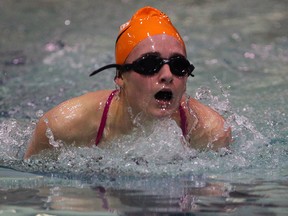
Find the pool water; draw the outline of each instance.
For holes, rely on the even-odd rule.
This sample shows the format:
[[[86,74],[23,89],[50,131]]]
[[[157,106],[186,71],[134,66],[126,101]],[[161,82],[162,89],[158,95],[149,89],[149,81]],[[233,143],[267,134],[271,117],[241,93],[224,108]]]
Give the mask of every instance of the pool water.
[[[237,1],[233,0],[209,1],[190,0],[174,1],[141,1],[125,0],[95,1],[90,0],[78,1],[32,1],[1,0],[0,5],[0,169],[0,215],[288,215],[288,129],[287,125],[288,105],[288,21],[288,2],[276,0]],[[141,134],[134,134],[114,140],[107,149],[89,148],[58,148],[53,152],[47,152],[24,161],[23,156],[38,118],[55,105],[69,98],[100,89],[114,89],[114,73],[109,70],[89,79],[90,72],[99,67],[114,61],[114,43],[120,25],[127,21],[135,10],[147,4],[156,7],[168,14],[186,42],[188,57],[196,67],[194,78],[189,78],[187,85],[187,94],[209,105],[222,114],[233,129],[233,143],[230,149],[217,152],[201,152],[183,147],[180,139],[181,131],[171,120],[156,122],[149,132],[145,131]]]

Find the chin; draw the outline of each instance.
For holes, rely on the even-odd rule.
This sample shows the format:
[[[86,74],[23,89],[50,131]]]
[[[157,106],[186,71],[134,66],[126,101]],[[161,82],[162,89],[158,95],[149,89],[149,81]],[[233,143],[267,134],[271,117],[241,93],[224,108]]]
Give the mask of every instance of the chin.
[[[173,108],[174,109],[168,108],[163,109],[159,108],[158,108],[156,109],[150,111],[152,112],[149,112],[149,114],[151,117],[160,119],[163,118],[171,117],[171,116],[175,111],[177,109]]]

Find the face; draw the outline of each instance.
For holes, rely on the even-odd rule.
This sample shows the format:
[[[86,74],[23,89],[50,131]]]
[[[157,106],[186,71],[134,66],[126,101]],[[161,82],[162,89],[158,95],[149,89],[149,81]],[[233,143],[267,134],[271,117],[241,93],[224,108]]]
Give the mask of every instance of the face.
[[[122,94],[131,108],[134,115],[142,113],[149,117],[156,118],[171,116],[178,108],[182,97],[186,89],[187,76],[180,77],[172,74],[168,64],[164,64],[158,73],[151,76],[142,75],[133,71],[124,72],[121,77],[117,78],[116,82],[121,88]],[[129,64],[148,53],[155,53],[161,57],[161,58],[168,59],[172,56],[179,55],[186,56],[185,49],[179,41],[173,37],[163,34],[157,35],[147,38],[139,43],[131,52],[126,60],[125,64]]]

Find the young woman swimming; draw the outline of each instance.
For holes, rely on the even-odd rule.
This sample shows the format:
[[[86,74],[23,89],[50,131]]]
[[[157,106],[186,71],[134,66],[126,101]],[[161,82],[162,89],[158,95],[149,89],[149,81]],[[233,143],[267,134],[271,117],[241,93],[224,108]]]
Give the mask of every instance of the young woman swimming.
[[[76,146],[90,146],[97,145],[104,149],[107,142],[136,130],[141,123],[141,130],[150,126],[154,121],[166,118],[173,119],[182,130],[185,139],[188,146],[198,149],[217,149],[228,146],[231,139],[230,128],[225,127],[225,120],[214,110],[192,98],[186,98],[185,93],[188,76],[193,76],[194,66],[186,59],[186,50],[184,42],[166,14],[152,7],[144,7],[137,11],[129,21],[121,26],[116,42],[115,51],[116,64],[107,65],[93,72],[91,76],[96,74],[108,68],[115,67],[116,71],[115,82],[120,90],[104,90],[92,92],[69,100],[62,103],[49,111],[39,120],[26,152],[25,159],[43,150],[53,148],[50,142],[60,141],[68,145],[72,144]],[[53,135],[53,141],[47,137],[47,131],[51,131]],[[138,125],[133,121],[137,118]]]

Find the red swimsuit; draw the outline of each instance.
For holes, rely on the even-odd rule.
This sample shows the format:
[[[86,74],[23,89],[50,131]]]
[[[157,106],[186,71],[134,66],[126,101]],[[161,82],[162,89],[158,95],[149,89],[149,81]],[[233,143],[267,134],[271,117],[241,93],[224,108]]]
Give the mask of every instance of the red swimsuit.
[[[111,104],[112,100],[114,96],[118,91],[119,90],[114,90],[109,96],[107,100],[104,108],[103,113],[100,124],[95,142],[96,146],[98,145],[103,135],[104,130],[108,114],[109,108]],[[182,106],[180,104],[179,108],[181,123],[181,127],[184,138],[187,134],[187,121],[186,117],[185,112]]]

